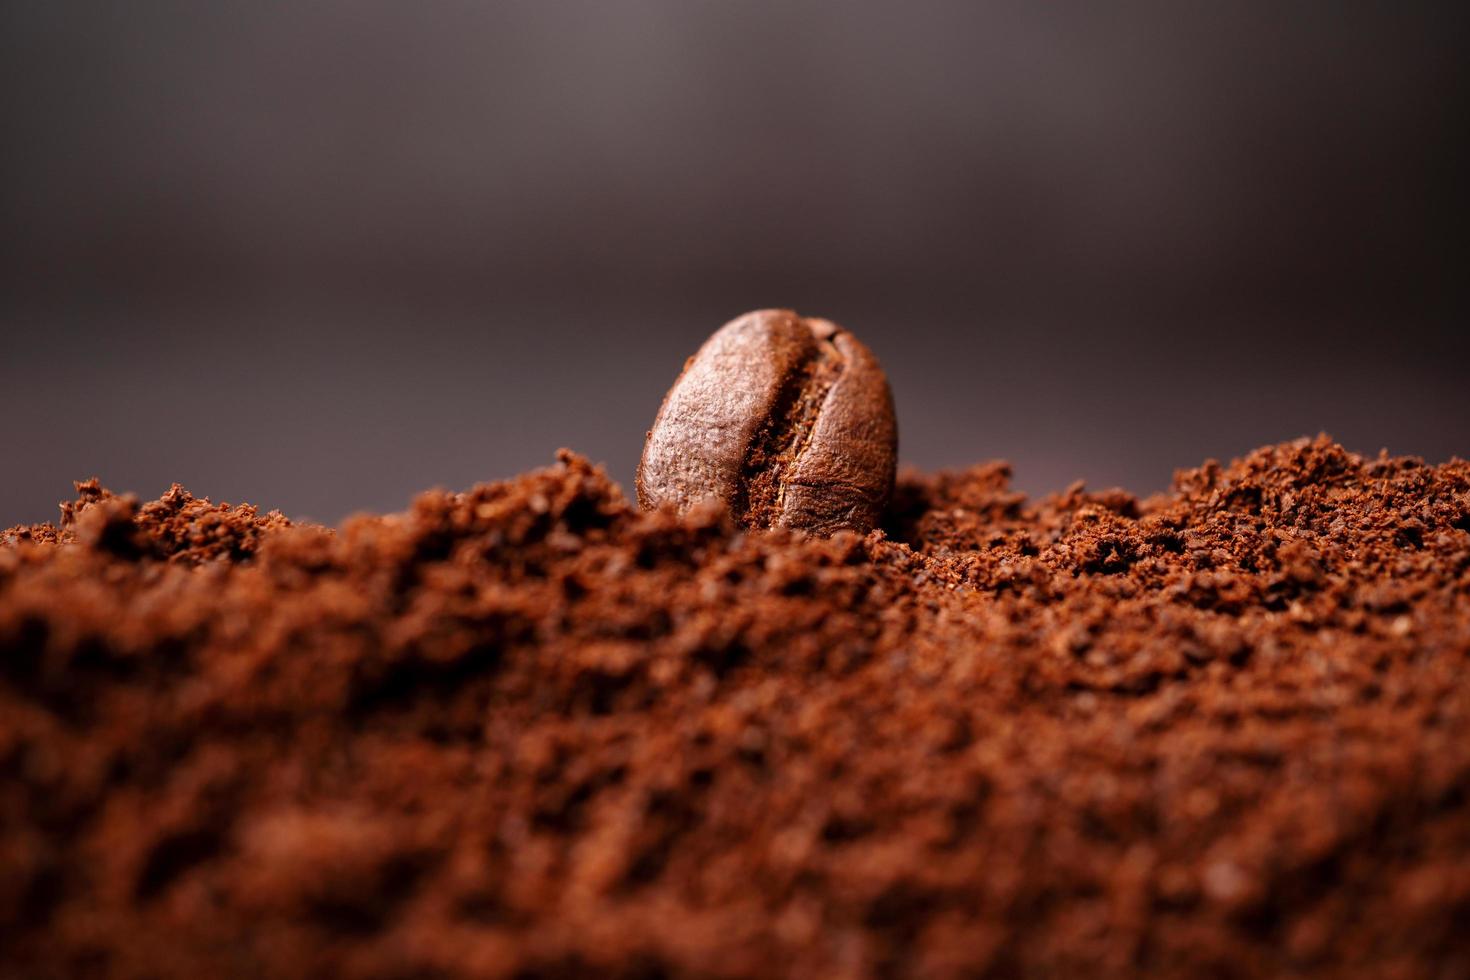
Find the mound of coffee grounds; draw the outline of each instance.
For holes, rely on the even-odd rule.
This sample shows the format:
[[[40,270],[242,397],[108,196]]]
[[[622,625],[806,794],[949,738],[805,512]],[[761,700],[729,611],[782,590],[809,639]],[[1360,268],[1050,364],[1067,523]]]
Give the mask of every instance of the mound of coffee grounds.
[[[351,519],[337,532],[171,492],[146,505],[84,483],[57,527],[14,528],[0,535],[0,955],[8,975],[357,977],[1091,975],[1223,976],[1298,973],[1450,977],[1470,974],[1470,463],[1356,457],[1324,438],[1262,449],[1235,463],[1180,472],[1171,493],[1149,500],[1076,488],[1034,503],[1011,491],[1004,465],[902,480],[882,530],[817,538],[790,531],[742,532],[718,512],[639,513],[596,467],[566,452],[553,467],[460,494],[426,493],[403,515]]]

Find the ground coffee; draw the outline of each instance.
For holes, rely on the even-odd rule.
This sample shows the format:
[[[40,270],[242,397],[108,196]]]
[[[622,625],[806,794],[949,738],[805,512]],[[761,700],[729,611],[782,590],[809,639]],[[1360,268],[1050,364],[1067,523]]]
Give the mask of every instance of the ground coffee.
[[[8,530],[0,547],[0,960],[9,976],[665,976],[1276,975],[1293,973],[1460,977],[1470,964],[1470,463],[1357,457],[1322,438],[1262,449],[1235,463],[1181,472],[1170,495],[1148,500],[1075,488],[1034,504],[1009,490],[1004,465],[902,479],[881,531],[816,539],[783,530],[742,533],[714,510],[642,514],[582,458],[463,494],[427,493],[402,515],[353,519],[335,532],[171,492],[143,506],[86,482],[59,525]]]

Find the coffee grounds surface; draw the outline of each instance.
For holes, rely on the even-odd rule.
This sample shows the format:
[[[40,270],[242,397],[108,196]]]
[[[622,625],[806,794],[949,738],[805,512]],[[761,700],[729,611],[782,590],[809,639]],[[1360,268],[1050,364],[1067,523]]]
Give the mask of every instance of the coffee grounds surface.
[[[1146,500],[1076,488],[1034,503],[1011,491],[1003,464],[903,479],[884,529],[862,536],[739,531],[718,513],[639,513],[596,467],[567,452],[550,468],[460,494],[428,492],[401,515],[355,518],[336,531],[197,499],[178,487],[146,505],[84,482],[60,523],[0,534],[0,962],[6,975],[317,977],[1239,975],[1330,974],[1470,976],[1470,463],[1358,457],[1322,438],[1264,448],[1233,464],[1181,471],[1170,494]]]

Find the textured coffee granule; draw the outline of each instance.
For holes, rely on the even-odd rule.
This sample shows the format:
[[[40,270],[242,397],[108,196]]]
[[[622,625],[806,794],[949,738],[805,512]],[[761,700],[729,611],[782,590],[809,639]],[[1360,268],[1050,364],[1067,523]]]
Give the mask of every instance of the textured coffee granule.
[[[1358,457],[1322,438],[1263,449],[1236,463],[1181,472],[1171,494],[1148,500],[1075,488],[1035,504],[1010,491],[1003,465],[903,480],[884,531],[819,540],[784,531],[741,533],[715,513],[642,514],[582,458],[463,494],[425,493],[404,515],[353,519],[337,532],[194,499],[179,488],[144,506],[84,483],[59,527],[14,528],[0,536],[0,957],[4,975],[353,977],[1166,975],[1179,977],[1343,973],[1433,978],[1470,976],[1470,463]]]

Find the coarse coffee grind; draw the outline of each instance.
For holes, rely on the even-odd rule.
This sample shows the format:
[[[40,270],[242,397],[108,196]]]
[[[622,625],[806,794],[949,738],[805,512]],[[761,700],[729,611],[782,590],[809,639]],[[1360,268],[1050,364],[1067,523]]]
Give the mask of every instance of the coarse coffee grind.
[[[1470,975],[1470,463],[1358,457],[1322,438],[1263,448],[1234,463],[1182,471],[1168,494],[1146,500],[1076,488],[1033,502],[1010,490],[1004,465],[900,478],[891,503],[871,533],[742,529],[717,505],[643,512],[581,457],[464,493],[426,493],[404,514],[352,519],[336,532],[171,491],[145,504],[83,482],[57,525],[9,529],[0,542],[0,974],[22,977],[802,977]]]

